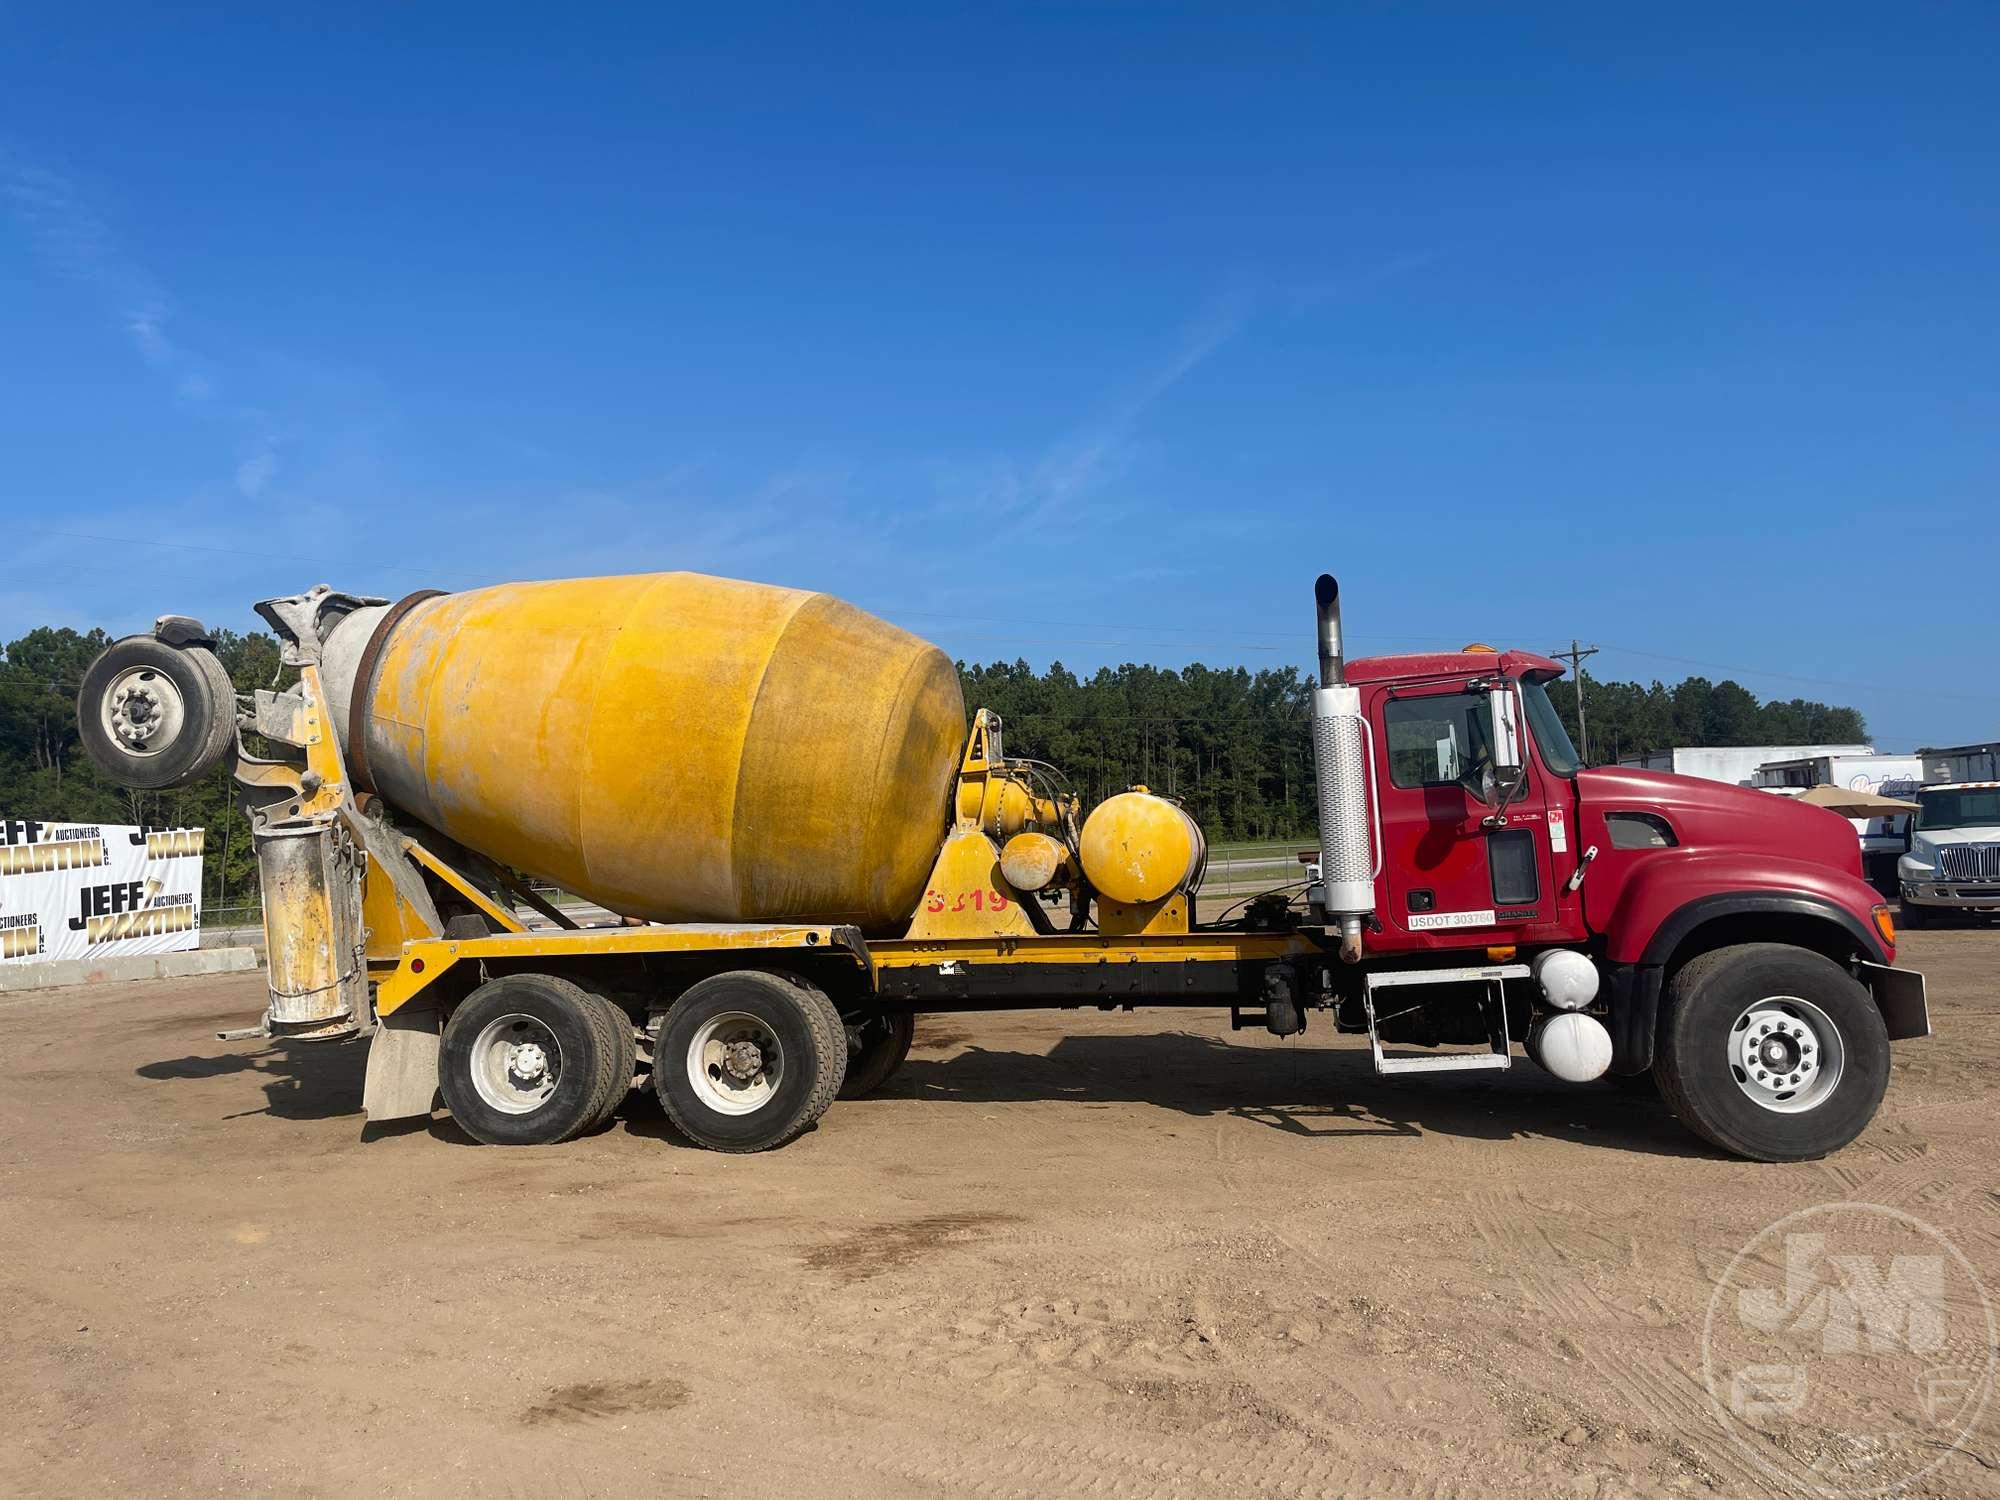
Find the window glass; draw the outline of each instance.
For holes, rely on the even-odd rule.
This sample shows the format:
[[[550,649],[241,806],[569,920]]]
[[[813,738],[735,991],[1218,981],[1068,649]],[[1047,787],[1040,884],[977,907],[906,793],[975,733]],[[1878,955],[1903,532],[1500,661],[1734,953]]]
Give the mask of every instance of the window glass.
[[[1580,758],[1542,682],[1524,680],[1521,684],[1522,696],[1533,733],[1546,766],[1554,775],[1572,777],[1580,765]]]
[[[1920,806],[1915,825],[1918,830],[1965,827],[2000,826],[2000,790],[1971,789],[1955,791],[1921,791],[1916,795]]]
[[[1492,832],[1488,837],[1489,866],[1493,898],[1497,906],[1508,907],[1533,906],[1539,901],[1539,884],[1533,835],[1525,828]]]
[[[1487,720],[1487,698],[1482,694],[1463,693],[1392,699],[1384,707],[1383,722],[1392,781],[1396,786],[1410,788],[1434,784],[1462,783],[1477,796],[1482,774],[1490,762],[1490,727]]]

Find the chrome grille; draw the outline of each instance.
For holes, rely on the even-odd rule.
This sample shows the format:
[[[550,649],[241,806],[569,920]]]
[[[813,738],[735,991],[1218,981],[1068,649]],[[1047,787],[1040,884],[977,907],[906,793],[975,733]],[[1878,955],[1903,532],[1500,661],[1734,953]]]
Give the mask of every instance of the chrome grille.
[[[1938,876],[1941,880],[1954,881],[2000,880],[2000,842],[1982,844],[1940,846],[1938,850]]]

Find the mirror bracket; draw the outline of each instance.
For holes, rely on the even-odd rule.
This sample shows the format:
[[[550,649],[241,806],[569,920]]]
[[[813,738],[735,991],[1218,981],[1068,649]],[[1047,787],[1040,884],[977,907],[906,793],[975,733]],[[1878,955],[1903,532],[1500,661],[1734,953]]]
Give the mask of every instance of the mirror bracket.
[[[1491,747],[1491,772],[1495,801],[1493,813],[1481,821],[1484,828],[1505,827],[1507,807],[1524,793],[1527,779],[1524,716],[1515,684],[1504,676],[1477,679],[1488,697]]]

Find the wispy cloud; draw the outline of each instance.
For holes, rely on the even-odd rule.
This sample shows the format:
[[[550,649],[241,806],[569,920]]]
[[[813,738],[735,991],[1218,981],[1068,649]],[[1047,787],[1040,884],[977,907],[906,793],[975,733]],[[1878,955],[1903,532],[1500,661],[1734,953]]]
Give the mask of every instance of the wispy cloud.
[[[1331,304],[1362,300],[1387,284],[1431,265],[1444,258],[1445,251],[1435,248],[1426,248],[1398,254],[1358,272],[1294,285],[1284,300],[1293,313],[1311,312]]]
[[[967,472],[963,466],[941,466],[950,478],[941,509],[947,512],[978,507],[1034,523],[1048,520],[1104,491],[1116,477],[1128,470],[1139,450],[1146,420],[1154,405],[1247,331],[1258,313],[1303,314],[1338,302],[1363,299],[1384,285],[1434,263],[1442,252],[1427,249],[1400,254],[1356,272],[1308,284],[1253,290],[1246,282],[1233,287],[1178,329],[1166,354],[1030,461],[992,460]]]
[[[175,398],[189,407],[229,418],[247,431],[239,446],[247,450],[235,469],[239,493],[253,498],[270,484],[278,469],[277,444],[260,412],[251,409],[215,410],[222,385],[212,364],[192,349],[174,332],[175,304],[157,278],[125,250],[91,195],[71,177],[13,148],[0,143],[0,201],[26,233],[43,265],[53,275],[89,288],[142,361],[162,376]]]
[[[1038,453],[933,459],[924,466],[934,501],[905,513],[900,522],[906,529],[926,527],[937,517],[977,512],[1031,525],[1052,521],[1103,494],[1114,479],[1129,469],[1139,448],[1144,422],[1152,406],[1245,330],[1252,309],[1247,295],[1232,294],[1220,299],[1177,331],[1163,357],[1100,402]]]
[[[1037,463],[1022,496],[1039,514],[1086,496],[1098,484],[1124,466],[1144,417],[1154,404],[1244,331],[1250,316],[1250,299],[1243,293],[1231,293],[1182,328],[1167,356],[1050,450]]]
[[[264,446],[250,456],[239,462],[235,471],[235,480],[238,492],[248,499],[256,499],[266,488],[278,470],[278,460],[273,446]]]
[[[16,220],[26,229],[43,264],[54,275],[90,286],[107,304],[141,359],[173,377],[178,393],[191,399],[208,399],[214,383],[192,367],[192,360],[167,331],[172,306],[155,278],[123,252],[104,217],[74,180],[7,147],[0,146],[0,192]]]

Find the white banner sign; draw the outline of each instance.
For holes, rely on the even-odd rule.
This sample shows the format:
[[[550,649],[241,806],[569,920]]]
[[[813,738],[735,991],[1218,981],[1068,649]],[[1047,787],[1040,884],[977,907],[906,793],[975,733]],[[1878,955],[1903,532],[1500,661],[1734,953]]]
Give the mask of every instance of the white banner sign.
[[[129,826],[69,824],[0,818],[0,962],[28,963],[183,951],[199,946],[203,829],[152,829]]]

